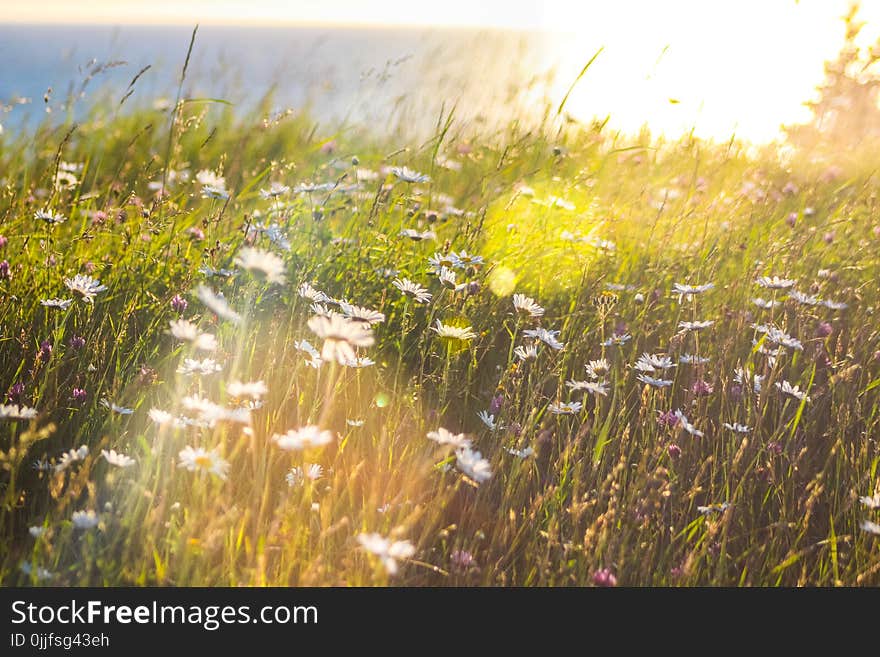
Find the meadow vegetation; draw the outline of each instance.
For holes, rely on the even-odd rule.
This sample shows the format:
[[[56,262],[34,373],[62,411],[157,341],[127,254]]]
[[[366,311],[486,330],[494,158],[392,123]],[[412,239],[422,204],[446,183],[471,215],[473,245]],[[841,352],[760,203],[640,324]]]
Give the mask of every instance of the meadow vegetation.
[[[880,380],[878,183],[873,171],[786,149],[616,135],[604,123],[583,124],[551,111],[537,127],[514,124],[498,131],[443,115],[433,135],[421,141],[364,129],[335,131],[304,113],[272,111],[269,99],[247,116],[213,100],[141,105],[136,95],[124,105],[96,102],[87,116],[0,135],[0,417],[0,581],[5,585],[880,585]]]

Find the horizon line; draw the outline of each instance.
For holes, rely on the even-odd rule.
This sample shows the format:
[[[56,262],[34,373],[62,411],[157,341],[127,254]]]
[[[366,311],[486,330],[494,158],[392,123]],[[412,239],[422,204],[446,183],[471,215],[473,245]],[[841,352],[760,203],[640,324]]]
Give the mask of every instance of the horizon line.
[[[33,19],[0,18],[0,26],[104,27],[193,27],[197,25],[226,27],[275,28],[295,27],[351,29],[454,29],[518,32],[539,32],[551,34],[565,33],[564,29],[538,25],[533,26],[480,23],[378,22],[370,21],[331,21],[284,19],[272,21],[264,19],[252,19],[240,20],[209,18],[205,20],[186,21],[176,18],[141,20],[124,19],[118,20],[105,20],[90,18],[81,20]]]

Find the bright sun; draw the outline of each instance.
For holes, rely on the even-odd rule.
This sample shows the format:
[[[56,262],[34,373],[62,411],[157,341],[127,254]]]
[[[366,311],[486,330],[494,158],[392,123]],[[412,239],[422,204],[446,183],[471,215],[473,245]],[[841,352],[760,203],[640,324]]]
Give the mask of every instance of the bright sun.
[[[677,135],[692,132],[702,137],[725,140],[734,135],[763,143],[778,136],[780,126],[808,119],[804,104],[823,77],[823,62],[835,56],[844,38],[841,18],[850,0],[742,0],[712,3],[696,0],[621,0],[612,3],[605,0],[448,0],[442,3],[423,3],[400,0],[365,1],[271,0],[90,0],[73,6],[66,0],[46,0],[37,6],[12,0],[0,0],[4,21],[135,23],[304,23],[445,26],[485,26],[522,29],[540,29],[563,33],[545,57],[560,73],[552,95],[559,100],[584,63],[602,46],[603,52],[569,98],[566,110],[576,118],[611,115],[610,126],[633,132],[647,123],[655,134]],[[876,38],[880,21],[880,2],[863,2],[860,15],[868,24],[864,41]]]

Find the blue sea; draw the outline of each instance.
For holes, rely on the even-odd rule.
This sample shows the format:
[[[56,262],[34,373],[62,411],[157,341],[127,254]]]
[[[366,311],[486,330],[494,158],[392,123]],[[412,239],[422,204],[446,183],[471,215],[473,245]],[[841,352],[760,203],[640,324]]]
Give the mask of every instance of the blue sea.
[[[527,105],[534,114],[535,101],[556,85],[557,62],[553,60],[558,37],[547,33],[413,28],[241,27],[207,25],[199,27],[184,87],[184,96],[220,98],[246,113],[269,92],[275,109],[308,110],[316,121],[340,125],[368,125],[388,130],[429,129],[455,103],[458,118],[469,121],[502,121],[519,114]],[[147,106],[162,98],[174,99],[193,26],[128,26],[0,25],[0,100],[3,104],[0,123],[8,128],[26,126],[45,119],[80,114],[95,102],[118,105],[136,74],[147,66],[124,106]]]

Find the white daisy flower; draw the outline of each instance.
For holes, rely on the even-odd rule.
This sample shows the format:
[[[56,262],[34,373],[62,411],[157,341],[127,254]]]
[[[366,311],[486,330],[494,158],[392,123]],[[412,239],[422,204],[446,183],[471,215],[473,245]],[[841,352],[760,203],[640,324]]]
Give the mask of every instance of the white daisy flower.
[[[299,286],[298,291],[299,296],[315,303],[323,303],[329,301],[330,297],[323,292],[318,290],[307,282],[304,282]]]
[[[322,361],[334,361],[341,364],[356,359],[355,348],[372,346],[375,341],[370,327],[362,322],[357,322],[335,314],[330,317],[314,316],[308,322],[308,326],[316,335],[324,340],[321,355]]]
[[[644,352],[639,358],[633,367],[637,371],[642,372],[653,373],[659,371],[663,371],[675,367],[675,365],[670,357],[664,354],[658,355],[652,355]]]
[[[710,327],[716,322],[713,320],[707,320],[703,321],[679,321],[678,328],[685,332],[690,331],[699,331]]]
[[[456,449],[469,448],[472,444],[470,439],[464,433],[455,434],[440,426],[436,431],[427,432],[427,438],[441,445],[448,445]]]
[[[246,407],[240,407],[228,408],[215,403],[205,398],[196,395],[184,397],[182,403],[184,409],[196,414],[198,425],[202,424],[212,427],[221,422],[227,422],[248,425],[250,421],[250,409]],[[185,425],[190,425],[194,422],[186,422]]]
[[[766,289],[771,289],[780,290],[793,288],[797,280],[782,278],[778,276],[767,277],[766,275],[758,278],[755,282],[757,285]]]
[[[196,173],[195,177],[198,183],[202,185],[208,185],[218,187],[225,187],[226,183],[225,178],[212,170],[207,169],[203,169]]]
[[[639,374],[637,377],[638,380],[652,387],[660,388],[669,387],[673,384],[673,381],[660,378],[652,377],[646,374]]]
[[[340,314],[330,309],[326,304],[320,303],[314,303],[309,307],[312,313],[318,316],[325,317],[329,318],[335,315],[339,315]]]
[[[524,336],[536,339],[542,342],[552,349],[556,350],[560,350],[564,348],[564,343],[561,343],[558,339],[560,332],[559,330],[550,330],[540,327],[533,329],[526,329],[523,333]]]
[[[459,470],[476,483],[480,484],[490,479],[492,475],[489,461],[483,457],[479,451],[474,451],[470,446],[465,446],[456,450],[456,465]]]
[[[316,481],[323,476],[323,469],[321,465],[317,464],[307,464],[303,467],[296,466],[291,468],[289,472],[285,475],[285,479],[290,487],[304,484],[306,480],[312,481]]]
[[[607,396],[609,389],[608,384],[603,381],[588,381],[568,380],[565,385],[573,392],[584,391],[596,395]]]
[[[206,264],[202,264],[199,268],[199,272],[208,277],[230,278],[236,275],[236,271],[224,268],[215,269]]]
[[[803,344],[797,339],[778,328],[771,325],[754,325],[753,323],[752,328],[756,331],[765,335],[768,342],[778,345],[797,350],[803,350]]]
[[[229,305],[222,294],[216,293],[204,285],[199,285],[196,290],[196,294],[198,298],[208,309],[219,317],[230,321],[236,324],[241,322],[241,315],[234,311]]]
[[[727,510],[730,506],[729,502],[724,502],[719,504],[713,504],[705,506],[698,506],[697,509],[698,512],[703,515],[709,515],[713,513],[722,513]]]
[[[371,326],[385,321],[386,317],[383,313],[370,309],[344,302],[340,302],[340,308],[345,316],[354,321],[366,323],[367,325]]]
[[[206,450],[202,447],[195,448],[187,446],[179,452],[179,466],[191,472],[205,472],[210,473],[224,480],[227,478],[229,468],[230,464],[220,456],[216,449]]]
[[[803,305],[814,306],[820,303],[820,299],[815,296],[802,293],[796,290],[792,290],[789,294],[789,298]]]
[[[444,267],[440,269],[437,275],[441,285],[446,288],[455,290],[460,289],[456,282],[456,274],[454,270]]]
[[[134,410],[133,409],[118,405],[109,401],[108,399],[104,398],[100,400],[101,405],[108,409],[112,412],[122,415],[128,415],[133,414]]]
[[[482,423],[492,431],[500,429],[501,427],[500,423],[497,423],[494,415],[490,414],[488,411],[482,410],[477,413],[478,418],[480,419]]]
[[[504,448],[507,452],[516,457],[521,459],[525,459],[534,456],[535,452],[533,448],[529,446],[522,449],[511,448],[507,447]]]
[[[271,439],[282,449],[288,451],[297,451],[317,447],[321,447],[326,445],[333,441],[334,437],[330,431],[321,429],[315,425],[310,425],[297,429],[292,429],[283,434],[274,434]]]
[[[400,167],[395,166],[390,168],[390,171],[395,177],[404,182],[411,183],[425,183],[430,182],[430,177],[426,175],[410,169],[405,166]]]
[[[633,338],[631,335],[627,333],[617,334],[615,332],[612,336],[601,343],[603,347],[622,346]]]
[[[368,357],[357,357],[353,359],[347,360],[342,364],[346,367],[358,369],[368,367],[375,365],[375,361]]]
[[[392,541],[376,533],[367,534],[363,533],[356,537],[362,548],[378,557],[389,575],[395,575],[398,571],[397,559],[404,560],[415,555],[415,547],[408,541]]]
[[[863,496],[859,497],[859,502],[865,506],[871,509],[876,509],[880,508],[880,490],[872,496]]]
[[[297,350],[308,354],[314,359],[320,359],[320,354],[314,346],[310,344],[307,340],[300,340],[298,341],[294,341],[294,346]]]
[[[452,270],[455,266],[457,261],[454,253],[446,254],[440,254],[439,252],[428,258],[429,266],[429,272],[439,276],[443,269],[447,269]]]
[[[554,402],[548,405],[548,409],[552,414],[563,415],[574,415],[579,413],[582,409],[582,403],[575,401],[573,402]]]
[[[800,390],[799,386],[793,385],[786,380],[783,380],[775,383],[775,387],[781,391],[782,393],[790,396],[802,401],[810,402],[811,398],[807,395],[806,391]]]
[[[710,362],[710,358],[706,357],[701,357],[696,355],[688,354],[682,354],[679,359],[679,364],[694,365],[701,365]]]
[[[696,437],[704,437],[704,433],[696,428],[693,424],[692,425],[680,409],[677,409],[674,414],[679,421],[680,426],[688,433]]]
[[[215,351],[218,346],[215,336],[211,334],[202,332],[195,324],[184,319],[170,321],[170,334],[178,340],[191,343],[194,348],[198,350],[209,351]]]
[[[284,272],[285,266],[283,259],[271,252],[246,246],[240,250],[233,263],[258,277],[264,278],[270,283],[284,284],[285,280]]]
[[[513,305],[516,312],[531,318],[537,318],[544,315],[545,309],[536,303],[535,300],[522,294],[513,294]]]
[[[95,296],[99,293],[109,289],[104,285],[100,284],[100,281],[86,275],[78,274],[72,278],[65,278],[64,283],[70,291],[80,296],[82,300],[88,303],[93,303]]]
[[[756,297],[751,300],[753,304],[757,306],[762,309],[772,309],[782,305],[782,301],[770,300],[766,300],[760,297]]]
[[[755,281],[755,285],[771,290],[787,290],[793,287],[797,281],[792,278],[781,278],[778,276],[762,276]]]
[[[591,360],[584,366],[588,377],[591,379],[598,379],[606,375],[610,372],[610,363],[604,358],[595,360]]]
[[[736,368],[734,375],[734,381],[738,384],[744,386],[751,386],[755,394],[760,394],[762,390],[762,385],[764,377],[761,375],[754,375],[749,371],[743,368]]]
[[[831,300],[821,300],[820,304],[825,307],[832,310],[843,310],[849,307],[845,302],[839,302]]]
[[[260,196],[264,199],[274,199],[286,194],[290,191],[290,187],[278,182],[271,182],[269,189],[260,189]]]
[[[116,467],[125,468],[132,466],[136,463],[136,460],[122,453],[118,453],[114,450],[101,450],[102,455],[108,463]]]
[[[200,360],[189,358],[184,358],[183,362],[177,369],[177,373],[187,376],[198,375],[209,375],[218,372],[222,370],[222,366],[213,359],[209,358]]]
[[[684,297],[691,298],[695,295],[701,294],[714,288],[714,283],[701,284],[703,285],[694,285],[675,283],[674,282],[672,291],[679,296],[679,302]]]
[[[455,267],[465,269],[469,267],[476,267],[484,264],[484,258],[478,255],[469,254],[464,250],[457,254],[452,254],[455,259]]]
[[[309,194],[317,192],[332,191],[336,186],[336,182],[315,183],[305,182],[297,185],[293,190],[295,194],[301,194],[305,193]]]
[[[54,470],[56,474],[64,471],[67,469],[74,463],[82,461],[89,455],[89,449],[87,445],[82,445],[76,450],[72,449],[64,453],[54,465]]]
[[[0,404],[0,419],[8,419],[12,420],[31,419],[37,416],[37,410],[23,405],[12,405]]]
[[[225,188],[209,185],[203,185],[201,192],[203,197],[213,199],[222,200],[227,201],[230,197],[230,193]]]
[[[880,535],[880,524],[879,524],[866,519],[861,521],[859,527],[864,531],[876,535]]]
[[[65,216],[48,211],[39,210],[34,213],[34,218],[39,221],[42,221],[50,225],[58,225],[64,223],[67,219]]]
[[[94,510],[88,510],[84,511],[74,511],[71,519],[74,527],[77,529],[86,530],[97,527],[100,521],[99,517]]]
[[[477,337],[477,334],[473,331],[471,327],[461,327],[450,325],[444,325],[439,318],[436,322],[436,327],[431,327],[431,330],[437,333],[438,337],[445,339],[464,341],[468,341]]]
[[[39,538],[44,535],[46,531],[46,527],[40,526],[31,526],[28,530],[29,534],[35,539]]]
[[[39,301],[43,307],[65,310],[71,306],[75,300],[71,299],[50,298]]]
[[[538,348],[536,344],[530,344],[522,346],[518,346],[514,349],[514,353],[518,359],[522,361],[535,360],[538,354]]]
[[[408,229],[410,228],[401,230],[399,234],[414,241],[435,240],[436,238],[436,232],[429,230],[421,231],[414,229]]]
[[[751,430],[748,426],[737,423],[733,423],[733,424],[725,422],[723,423],[723,427],[736,433],[745,434],[750,433]]]
[[[29,561],[23,561],[20,566],[21,572],[27,576],[35,576],[37,580],[51,580],[55,575],[43,567],[36,567],[35,569]]]
[[[226,393],[235,398],[249,398],[255,400],[259,400],[268,393],[268,388],[263,381],[245,382],[236,381],[229,382],[226,386]]]
[[[248,237],[253,237],[258,234],[262,234],[266,236],[272,244],[285,251],[291,251],[291,244],[280,225],[276,223],[268,225],[253,225],[248,230]]]
[[[427,303],[431,301],[432,295],[427,289],[416,283],[406,278],[393,280],[391,284],[404,294],[419,303]]]

